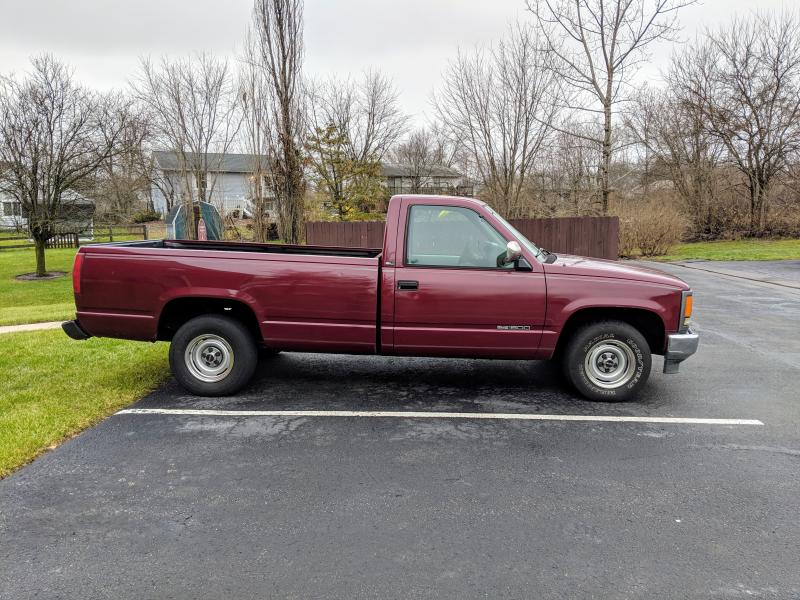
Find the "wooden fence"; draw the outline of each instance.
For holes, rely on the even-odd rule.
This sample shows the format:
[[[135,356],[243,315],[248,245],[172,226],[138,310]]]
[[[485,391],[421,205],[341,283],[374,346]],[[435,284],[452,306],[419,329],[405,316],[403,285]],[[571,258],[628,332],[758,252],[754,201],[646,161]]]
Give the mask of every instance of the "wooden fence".
[[[310,245],[317,245],[343,247],[374,248],[383,247],[384,221],[354,221],[352,222],[305,222],[306,243]]]
[[[540,219],[520,219],[510,220],[511,224],[535,244],[553,252],[615,260],[619,258],[619,218],[615,216],[607,217],[592,217],[587,216]]]
[[[618,259],[619,237],[619,218],[614,217],[574,217],[539,219],[520,219],[510,220],[511,224],[534,243],[553,252],[610,259],[614,260]],[[384,222],[306,222],[306,242],[311,245],[351,247],[382,248],[383,242]]]
[[[47,241],[46,247],[50,248],[78,248],[80,244],[80,238],[78,233],[69,233],[67,234],[59,234]]]
[[[50,239],[47,243],[47,248],[77,248],[82,245],[107,242],[144,240],[164,237],[163,227],[142,224],[120,225],[105,225],[95,224],[91,231],[86,231],[79,233],[69,233],[59,234]],[[0,251],[33,247],[34,244],[30,236],[23,233],[11,232],[0,232]]]

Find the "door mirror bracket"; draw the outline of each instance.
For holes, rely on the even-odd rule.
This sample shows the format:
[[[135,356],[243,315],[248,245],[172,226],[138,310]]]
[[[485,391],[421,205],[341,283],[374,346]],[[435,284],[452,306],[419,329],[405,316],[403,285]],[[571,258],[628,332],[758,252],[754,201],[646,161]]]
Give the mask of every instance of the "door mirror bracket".
[[[511,263],[514,263],[519,260],[522,255],[522,250],[520,244],[516,241],[512,241],[507,242],[506,252],[504,256],[502,256],[502,263],[503,265]]]
[[[523,257],[521,257],[515,261],[514,266],[515,270],[518,271],[529,272],[533,271],[532,265]]]

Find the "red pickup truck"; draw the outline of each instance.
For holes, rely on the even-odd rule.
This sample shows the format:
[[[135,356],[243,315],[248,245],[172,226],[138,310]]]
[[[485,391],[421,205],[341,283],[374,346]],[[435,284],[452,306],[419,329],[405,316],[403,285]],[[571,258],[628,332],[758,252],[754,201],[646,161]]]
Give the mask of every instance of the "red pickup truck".
[[[697,351],[698,336],[689,329],[693,293],[683,281],[658,271],[611,261],[553,254],[533,244],[483,202],[464,198],[429,196],[394,196],[388,207],[383,250],[210,241],[167,240],[95,245],[79,249],[72,276],[78,318],[63,324],[64,331],[75,340],[95,336],[171,342],[169,357],[175,378],[191,393],[209,396],[233,394],[249,381],[257,366],[259,349],[335,353],[515,359],[558,359],[569,381],[585,397],[597,400],[624,400],[641,389],[649,376],[652,354],[664,355],[664,373],[676,373],[679,363]]]

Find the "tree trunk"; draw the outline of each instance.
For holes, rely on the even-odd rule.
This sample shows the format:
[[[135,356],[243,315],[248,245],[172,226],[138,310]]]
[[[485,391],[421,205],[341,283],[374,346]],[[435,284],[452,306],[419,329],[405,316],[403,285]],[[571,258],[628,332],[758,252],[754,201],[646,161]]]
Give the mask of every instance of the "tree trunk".
[[[34,239],[35,245],[36,267],[36,273],[37,277],[44,277],[46,274],[46,256],[45,254],[46,240],[35,237]]]
[[[612,124],[611,105],[609,101],[604,104],[604,133],[602,149],[601,180],[601,192],[602,216],[608,215],[609,200],[610,196],[610,171],[612,148]]]
[[[281,237],[284,243],[291,244],[298,244],[302,239],[302,230],[301,232],[304,205],[302,171],[293,141],[284,143],[283,157],[276,163],[279,171],[278,178],[280,185],[276,186],[276,191],[280,190],[278,201],[279,213],[279,226]]]
[[[255,191],[253,201],[253,220],[254,240],[257,242],[267,242],[267,229],[268,225],[265,213],[265,208],[266,200],[264,196],[265,192],[263,184],[263,176],[261,172],[257,170],[255,185]]]
[[[196,239],[196,234],[194,212],[194,199],[190,174],[184,171],[183,176],[184,184],[180,190],[182,203],[184,208],[185,218],[185,239],[191,240]]]
[[[764,227],[764,207],[766,191],[764,186],[759,180],[751,180],[750,189],[750,235],[757,235],[763,233]]]

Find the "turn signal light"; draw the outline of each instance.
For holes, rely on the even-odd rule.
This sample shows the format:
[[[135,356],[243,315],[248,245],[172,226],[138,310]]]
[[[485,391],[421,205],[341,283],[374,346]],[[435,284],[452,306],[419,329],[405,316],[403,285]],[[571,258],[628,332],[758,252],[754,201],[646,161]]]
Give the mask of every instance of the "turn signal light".
[[[693,295],[690,293],[686,293],[684,300],[684,305],[682,325],[685,329],[689,326],[691,318],[693,305]]]

